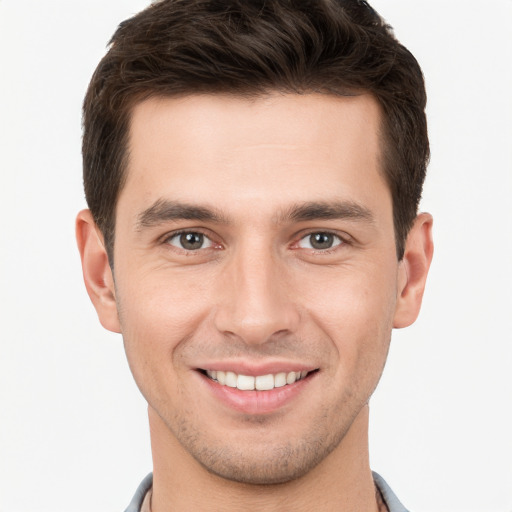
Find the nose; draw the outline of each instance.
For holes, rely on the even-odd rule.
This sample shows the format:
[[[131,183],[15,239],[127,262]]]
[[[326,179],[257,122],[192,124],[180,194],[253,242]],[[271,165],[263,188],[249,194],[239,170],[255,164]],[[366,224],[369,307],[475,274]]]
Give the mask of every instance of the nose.
[[[222,291],[219,295],[219,301],[215,311],[214,323],[217,329],[225,335],[233,336],[248,344],[263,344],[279,336],[296,332],[301,317],[293,293],[293,287],[284,264],[271,250],[248,248],[233,255],[221,274],[219,287]]]

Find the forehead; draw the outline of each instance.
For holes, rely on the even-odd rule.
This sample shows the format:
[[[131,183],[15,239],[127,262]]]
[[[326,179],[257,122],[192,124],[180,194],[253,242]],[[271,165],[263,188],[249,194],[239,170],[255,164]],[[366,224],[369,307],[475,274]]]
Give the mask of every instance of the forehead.
[[[273,94],[252,99],[223,95],[195,95],[178,98],[152,98],[135,106],[132,113],[129,143],[129,160],[126,183],[120,195],[120,202],[128,203],[134,211],[145,207],[162,197],[215,207],[247,209],[247,205],[257,206],[261,210],[287,207],[286,202],[318,201],[327,199],[372,202],[376,193],[387,195],[387,187],[380,171],[380,107],[371,95],[340,97],[318,94]]]

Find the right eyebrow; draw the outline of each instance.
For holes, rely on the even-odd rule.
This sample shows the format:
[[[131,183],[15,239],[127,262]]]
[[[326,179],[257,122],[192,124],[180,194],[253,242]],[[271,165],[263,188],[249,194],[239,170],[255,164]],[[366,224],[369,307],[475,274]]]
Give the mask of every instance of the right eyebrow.
[[[373,214],[366,206],[350,201],[322,201],[318,202],[307,202],[302,204],[294,205],[285,212],[280,218],[280,222],[287,220],[292,220],[296,222],[316,220],[330,220],[345,219],[372,224],[376,221]]]
[[[158,199],[149,207],[137,215],[137,229],[138,231],[155,226],[168,221],[183,220],[209,221],[211,222],[228,224],[227,219],[218,211],[204,207],[181,202],[162,199]]]

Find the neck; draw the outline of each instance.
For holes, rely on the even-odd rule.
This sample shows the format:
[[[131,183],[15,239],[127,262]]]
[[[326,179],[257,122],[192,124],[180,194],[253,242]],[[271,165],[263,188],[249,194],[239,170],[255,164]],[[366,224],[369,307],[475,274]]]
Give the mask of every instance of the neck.
[[[233,482],[212,474],[196,461],[180,444],[157,414],[150,407],[149,412],[154,471],[153,480],[152,512],[169,512],[179,510],[215,510],[221,512],[237,511],[244,509],[257,512],[290,511],[297,512],[315,510],[343,512],[363,510],[375,512],[379,510],[372,476],[369,465],[368,448],[368,409],[366,405],[358,415],[340,444],[319,464],[305,475],[290,482],[273,485],[252,485]]]

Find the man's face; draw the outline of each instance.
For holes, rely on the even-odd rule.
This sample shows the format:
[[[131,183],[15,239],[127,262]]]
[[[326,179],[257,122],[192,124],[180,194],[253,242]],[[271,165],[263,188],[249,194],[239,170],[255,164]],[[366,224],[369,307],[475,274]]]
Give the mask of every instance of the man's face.
[[[148,402],[154,429],[178,444],[209,471],[226,478],[251,483],[275,483],[302,476],[336,449],[364,410],[382,372],[389,344],[399,287],[400,266],[396,257],[391,197],[380,168],[379,106],[369,95],[347,98],[318,95],[274,95],[253,100],[217,95],[192,96],[179,99],[151,99],[135,107],[132,118],[127,179],[117,204],[114,258],[115,296],[128,360],[137,383]]]

